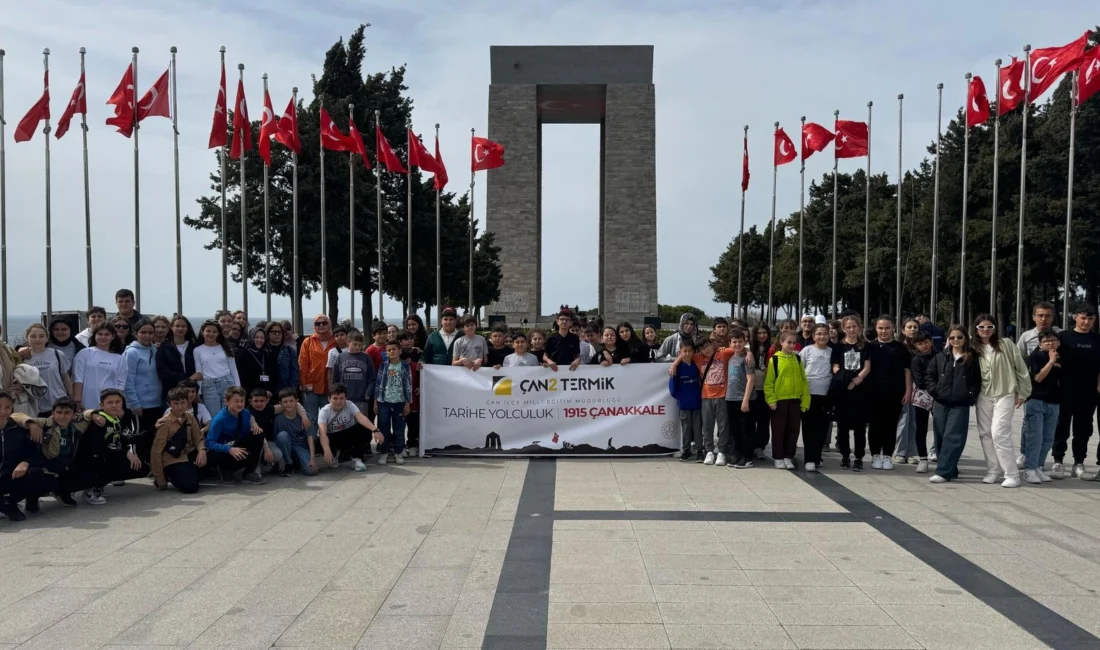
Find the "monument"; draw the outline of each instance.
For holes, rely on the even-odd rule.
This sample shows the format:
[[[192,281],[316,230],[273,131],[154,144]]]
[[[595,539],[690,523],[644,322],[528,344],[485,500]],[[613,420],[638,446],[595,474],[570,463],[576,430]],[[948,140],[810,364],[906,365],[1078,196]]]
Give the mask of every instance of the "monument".
[[[533,324],[542,312],[542,124],[600,124],[600,163],[598,307],[606,322],[630,321],[639,329],[643,318],[657,313],[657,276],[654,88],[652,80],[653,46],[491,46],[490,51],[491,76],[488,111],[488,137],[504,146],[508,163],[487,173],[486,229],[494,232],[501,251],[502,290],[499,300],[488,308],[488,314],[503,314],[511,324],[526,318]],[[568,251],[547,251],[555,264],[588,264]],[[532,240],[538,244],[532,255]]]

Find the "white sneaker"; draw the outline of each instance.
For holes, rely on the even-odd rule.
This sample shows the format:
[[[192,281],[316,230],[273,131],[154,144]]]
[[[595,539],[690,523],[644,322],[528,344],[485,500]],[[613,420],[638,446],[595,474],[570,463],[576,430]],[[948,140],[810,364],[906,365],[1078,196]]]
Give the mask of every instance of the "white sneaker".
[[[812,462],[809,462],[805,463],[805,470],[808,472],[816,472],[817,470],[816,464]]]
[[[1044,472],[1042,468],[1036,470],[1039,477],[1042,482],[1051,482],[1052,478]]]
[[[947,482],[947,479],[940,475],[936,474],[929,478],[929,482],[934,484],[945,483]]]
[[[895,464],[905,464],[907,460],[907,457],[899,455],[894,455],[891,459],[888,457],[884,457],[884,459],[889,459]]]
[[[405,463],[404,456],[402,455],[395,455],[395,464],[400,465],[404,465]]]
[[[929,466],[929,460],[920,460],[918,464],[917,463],[916,473],[927,473]]]
[[[1006,477],[1002,483],[1001,486],[1005,488],[1015,488],[1021,486],[1021,481],[1019,477]]]
[[[724,453],[718,453],[715,460],[714,465],[717,466],[727,466],[727,459]]]
[[[1041,484],[1042,482],[1037,470],[1025,470],[1025,482],[1032,484]]]
[[[884,456],[882,459],[882,465],[881,469],[886,470],[890,470],[894,469],[894,464],[889,456]]]
[[[987,484],[993,484],[1001,480],[1001,477],[996,473],[989,473],[982,479],[982,483]]]
[[[935,450],[932,450],[929,454],[928,459],[930,462],[934,462],[938,460],[938,456]]]
[[[1072,470],[1072,476],[1076,478],[1082,478],[1085,474],[1085,469],[1083,464],[1078,463],[1073,465]]]
[[[409,449],[407,448],[403,449],[401,456],[407,458],[409,455]]]
[[[387,458],[388,454],[386,453],[380,453],[379,456],[377,463],[380,466],[385,466],[387,462]]]
[[[776,469],[786,469],[786,466],[783,460],[774,460],[774,465]]]
[[[715,465],[715,452],[707,452],[705,459],[703,463],[705,465]]]
[[[871,468],[874,469],[879,469],[879,470],[883,469],[883,457],[880,455],[873,455],[872,460]]]
[[[1024,469],[1026,460],[1025,455],[1021,454],[1016,457],[1016,464],[1018,469]]]
[[[787,458],[783,460],[784,468],[788,470],[792,470],[796,468],[795,463],[794,465],[793,459]]]
[[[363,460],[359,458],[354,458],[352,468],[356,472],[365,472],[367,468]]]
[[[97,506],[106,505],[107,501],[105,497],[102,494],[102,490],[99,488],[94,488],[90,490],[85,490],[83,494],[85,502],[90,505]]]
[[[1049,475],[1050,478],[1059,480],[1064,478],[1065,470],[1064,463],[1056,462],[1052,465],[1052,469]]]
[[[907,459],[907,463],[913,465],[918,465],[920,461],[920,460],[919,456],[909,456]]]

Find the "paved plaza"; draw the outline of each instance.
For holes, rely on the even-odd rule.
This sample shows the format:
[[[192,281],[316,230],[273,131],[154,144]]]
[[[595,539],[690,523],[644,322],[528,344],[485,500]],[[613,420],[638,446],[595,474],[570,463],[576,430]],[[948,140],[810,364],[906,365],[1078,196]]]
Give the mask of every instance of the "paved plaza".
[[[344,467],[314,477],[270,478],[266,486],[215,485],[193,496],[155,491],[143,480],[110,490],[108,506],[65,508],[46,498],[41,513],[18,525],[0,523],[0,648],[320,648],[525,650],[535,648],[896,648],[961,649],[1100,648],[1100,484],[1071,480],[1013,490],[979,483],[985,468],[974,432],[963,463],[964,480],[936,487],[910,467],[858,474],[839,471],[836,454],[827,455],[824,475],[763,468],[738,471],[664,459],[586,460],[423,459],[357,474]]]

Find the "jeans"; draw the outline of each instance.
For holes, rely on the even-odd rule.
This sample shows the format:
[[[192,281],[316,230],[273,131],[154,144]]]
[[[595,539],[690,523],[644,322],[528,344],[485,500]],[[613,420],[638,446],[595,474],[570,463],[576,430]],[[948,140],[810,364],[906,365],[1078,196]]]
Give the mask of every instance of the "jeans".
[[[966,406],[949,406],[937,403],[933,412],[934,437],[938,456],[936,474],[950,480],[958,477],[958,464],[966,444],[970,408]]]
[[[202,402],[206,407],[212,417],[216,415],[221,409],[224,404],[226,390],[233,385],[231,376],[215,378],[205,378],[201,381],[200,390]]]
[[[1011,427],[1011,420],[1015,404],[1015,395],[1011,394],[994,398],[979,394],[976,406],[977,429],[986,462],[987,474],[1003,475],[1007,478],[1019,478],[1019,471],[1016,464]]]
[[[320,409],[327,401],[326,396],[309,391],[305,391],[303,397],[303,405],[311,422],[310,435],[316,436],[318,433],[318,414]]]
[[[718,398],[703,398],[702,403],[702,421],[703,443],[706,452],[715,452],[714,435],[717,426],[719,445],[717,451],[725,454],[729,454],[729,428],[728,424],[725,397]]]
[[[902,407],[901,414],[897,424],[896,435],[895,454],[901,456],[909,457],[918,455],[918,449],[916,443],[916,412],[917,408],[910,403]]]
[[[700,454],[702,449],[702,419],[700,410],[690,410],[680,409],[680,421],[682,433],[682,448],[681,457],[686,458],[690,456],[692,443],[694,442]]]
[[[405,402],[391,403],[379,401],[378,405],[379,415],[379,429],[385,437],[384,441],[379,447],[379,454],[385,454],[390,450],[395,454],[401,454],[405,447],[405,419],[403,413]]]
[[[293,438],[289,432],[281,431],[276,436],[275,444],[281,451],[286,463],[290,463],[296,460],[301,472],[306,475],[312,475],[316,472],[310,467],[310,462],[312,458],[307,441]]]
[[[1049,453],[1052,448],[1059,418],[1060,405],[1043,401],[1038,399],[1031,399],[1026,402],[1024,428],[1029,433],[1026,437],[1022,435],[1021,449],[1025,457],[1025,468],[1029,470],[1035,470],[1043,467]]]

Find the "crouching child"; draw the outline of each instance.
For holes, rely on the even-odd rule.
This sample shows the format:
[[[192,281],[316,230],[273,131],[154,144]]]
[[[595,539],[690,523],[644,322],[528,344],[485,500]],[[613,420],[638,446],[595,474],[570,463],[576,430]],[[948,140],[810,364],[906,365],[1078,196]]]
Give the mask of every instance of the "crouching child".
[[[81,439],[89,424],[89,420],[76,410],[76,404],[71,398],[63,397],[54,402],[49,418],[32,418],[22,413],[13,413],[12,418],[16,423],[28,429],[32,438],[38,445],[44,471],[58,478],[58,490],[53,493],[54,499],[67,506],[75,506],[76,502],[72,497],[72,492],[87,489],[91,484],[83,484],[79,481],[74,482],[71,472]],[[27,494],[26,510],[33,513],[38,511],[38,496]]]
[[[159,421],[151,452],[151,468],[155,487],[162,490],[167,488],[169,483],[185,494],[196,493],[199,488],[198,470],[206,465],[207,459],[205,440],[199,423],[192,413],[187,389],[177,387],[168,391],[169,413]]]
[[[19,502],[26,498],[40,495],[51,490],[54,484],[53,478],[42,471],[41,460],[37,445],[32,441],[28,430],[18,425],[11,417],[14,406],[14,399],[10,393],[0,390],[0,500],[0,514],[7,516],[10,521],[23,521],[27,517],[19,507]],[[37,498],[35,498],[33,510],[28,501],[28,511],[37,512]]]

